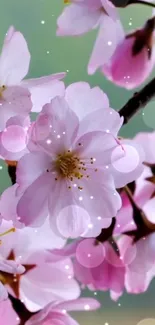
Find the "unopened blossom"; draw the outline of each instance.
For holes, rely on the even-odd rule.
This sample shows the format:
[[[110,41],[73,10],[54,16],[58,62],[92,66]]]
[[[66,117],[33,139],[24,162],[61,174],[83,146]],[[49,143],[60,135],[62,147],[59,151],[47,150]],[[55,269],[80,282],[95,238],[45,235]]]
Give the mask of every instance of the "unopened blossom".
[[[0,256],[4,259],[0,263],[0,279],[7,289],[10,294],[23,301],[27,308],[31,311],[39,310],[44,307],[50,302],[57,300],[58,301],[74,299],[78,298],[80,294],[80,289],[78,284],[74,277],[73,267],[70,259],[66,257],[60,261],[46,262],[47,258],[46,250],[56,247],[62,247],[64,243],[62,239],[57,237],[50,229],[48,222],[38,229],[27,228],[16,230],[15,232],[3,237],[2,243],[0,247]],[[10,226],[10,222],[3,222],[2,227],[3,231]]]
[[[135,31],[125,36],[123,40],[121,40],[117,46],[115,51],[109,61],[109,62],[104,65],[102,65],[101,69],[108,79],[119,86],[124,87],[128,89],[132,89],[141,85],[148,77],[152,71],[154,67],[155,61],[154,33],[155,22],[155,18],[151,18],[147,22],[143,28]]]
[[[21,33],[11,26],[8,31],[5,38],[0,57],[0,107],[1,105],[0,114],[0,131],[4,130],[7,120],[12,117],[18,115],[27,116],[31,109],[33,104],[33,110],[40,105],[41,106],[50,100],[57,95],[62,95],[64,91],[64,84],[58,80],[63,78],[65,74],[63,73],[52,75],[45,77],[34,79],[27,80],[23,80],[27,74],[29,69],[30,59],[30,55],[26,41]]]
[[[83,239],[73,243],[69,244],[62,249],[50,250],[49,256],[47,256],[47,261],[53,260],[54,258],[60,260],[66,257],[72,257],[73,261],[75,276],[82,285],[87,286],[90,290],[95,291],[105,291],[109,290],[112,299],[117,300],[122,294],[124,290],[125,274],[125,266],[119,256],[117,251],[115,252],[111,244],[107,242],[103,244],[98,242],[98,243],[93,239]]]
[[[77,321],[74,320],[68,313],[68,312],[73,311],[89,311],[98,309],[100,307],[100,303],[96,300],[92,298],[79,298],[79,299],[67,301],[68,302],[63,302],[57,303],[59,302],[52,303],[48,305],[42,310],[38,313],[30,318],[26,323],[26,325],[38,325],[55,324],[76,325],[78,325]]]
[[[57,35],[62,36],[70,35],[71,36],[80,35],[85,33],[98,27],[99,29],[98,35],[92,52],[88,66],[88,73],[93,74],[99,66],[107,62],[113,53],[116,47],[117,43],[121,40],[123,35],[122,28],[121,24],[118,18],[117,10],[110,0],[81,0],[83,1],[75,0],[67,1],[67,3],[62,13],[59,17],[57,21]],[[107,28],[108,25],[111,28]]]

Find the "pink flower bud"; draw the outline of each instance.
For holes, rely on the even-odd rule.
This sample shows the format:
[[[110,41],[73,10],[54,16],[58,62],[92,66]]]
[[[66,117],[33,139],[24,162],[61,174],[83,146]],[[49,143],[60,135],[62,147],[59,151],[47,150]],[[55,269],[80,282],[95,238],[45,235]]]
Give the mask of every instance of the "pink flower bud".
[[[124,39],[117,47],[113,55],[110,60],[107,64],[103,66],[102,71],[107,77],[109,79],[116,84],[120,86],[128,89],[132,89],[139,86],[144,82],[151,72],[154,66],[155,60],[155,48],[153,45],[153,33],[155,25],[155,18],[151,18],[153,19],[148,20],[143,29],[139,30],[127,35]]]

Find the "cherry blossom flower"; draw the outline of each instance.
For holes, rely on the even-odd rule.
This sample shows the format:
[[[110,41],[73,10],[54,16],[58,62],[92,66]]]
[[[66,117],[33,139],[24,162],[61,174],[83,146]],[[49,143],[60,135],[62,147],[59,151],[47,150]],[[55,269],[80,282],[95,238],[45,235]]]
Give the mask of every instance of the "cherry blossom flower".
[[[21,33],[17,31],[11,26],[8,31],[5,38],[0,58],[0,104],[1,108],[0,112],[1,116],[0,121],[0,130],[4,130],[7,120],[11,117],[18,115],[27,116],[32,108],[32,103],[35,111],[35,106],[43,105],[57,95],[62,95],[64,91],[64,84],[58,80],[63,78],[65,74],[63,73],[48,76],[36,79],[33,79],[22,81],[28,72],[30,60],[30,55],[26,41]]]
[[[103,244],[98,242],[97,244],[94,239],[83,239],[67,245],[61,249],[50,250],[50,254],[47,257],[47,261],[53,260],[54,258],[58,260],[65,257],[72,257],[73,261],[75,276],[81,284],[88,287],[90,290],[97,291],[105,291],[110,290],[110,294],[112,299],[116,301],[122,294],[124,290],[125,274],[125,266],[119,256],[117,252],[115,252],[111,244],[107,242]]]
[[[28,148],[31,152],[22,157],[17,166],[17,183],[18,187],[16,191],[17,213],[13,210],[12,216],[18,215],[21,222],[28,226],[41,226],[48,214],[50,217],[50,223],[52,228],[61,236],[75,238],[80,235],[91,236],[96,236],[100,233],[101,228],[108,227],[112,217],[116,215],[121,206],[120,196],[115,189],[115,187],[123,186],[130,181],[138,177],[142,170],[142,164],[143,158],[133,143],[120,143],[116,135],[123,121],[114,110],[104,107],[88,114],[79,122],[78,117],[63,98],[54,98],[50,104],[45,105],[42,112],[38,117],[32,128]],[[7,195],[3,194],[1,202],[4,210]],[[68,101],[72,101],[72,96],[68,97]],[[14,197],[14,193],[12,200],[10,195],[9,198],[13,203]]]
[[[21,229],[9,234],[9,240],[5,236],[0,247],[0,254],[4,260],[0,264],[1,275],[2,283],[4,283],[10,294],[22,300],[26,306],[31,311],[35,311],[40,309],[54,300],[60,301],[65,300],[76,299],[80,294],[80,287],[74,279],[74,274],[72,264],[69,258],[65,258],[61,261],[48,263],[46,261],[46,255],[47,257],[46,249],[51,249],[54,247],[62,247],[64,240],[56,237],[49,227],[49,223],[47,223],[37,230],[28,228]],[[11,223],[3,222],[2,226],[4,230]],[[21,262],[21,268],[17,267]],[[17,274],[24,273],[21,275]]]
[[[57,324],[62,323],[66,325],[78,325],[78,324],[68,313],[68,311],[89,311],[99,309],[100,305],[98,301],[92,298],[79,298],[79,299],[67,301],[68,302],[62,302],[58,303],[56,302],[48,305],[42,310],[38,313],[30,318],[26,323],[26,325],[44,325],[51,322],[51,324]]]
[[[57,21],[58,28],[57,33],[58,36],[64,36],[69,35],[71,36],[83,34],[95,28],[99,27],[99,31],[90,60],[88,66],[88,73],[93,74],[99,66],[107,62],[113,53],[116,47],[118,42],[122,39],[123,35],[122,27],[118,18],[117,10],[114,6],[111,1],[107,0],[81,0],[83,1],[75,0],[71,0],[63,11]],[[107,28],[108,25],[111,28]]]
[[[102,66],[102,71],[107,77],[111,81],[119,86],[124,87],[130,89],[137,87],[143,83],[148,77],[152,71],[154,67],[155,61],[155,48],[153,43],[154,41],[154,37],[153,30],[154,32],[155,19],[153,18],[148,20],[143,29],[138,30],[131,33],[126,36],[124,34],[124,39],[120,41],[116,48],[116,49],[109,61],[109,62]]]

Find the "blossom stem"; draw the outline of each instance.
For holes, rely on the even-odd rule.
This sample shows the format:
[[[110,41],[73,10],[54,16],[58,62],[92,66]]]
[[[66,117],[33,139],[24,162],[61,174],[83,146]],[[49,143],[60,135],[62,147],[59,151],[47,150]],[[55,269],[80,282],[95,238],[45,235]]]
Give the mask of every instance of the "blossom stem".
[[[139,111],[147,105],[151,99],[155,97],[155,78],[154,78],[145,86],[138,92],[135,93],[124,106],[120,109],[119,114],[124,117],[124,124],[127,124],[132,117]]]
[[[141,0],[136,1],[138,0],[129,0],[128,4],[126,5],[135,4],[140,4],[148,6],[153,7],[155,8],[155,4],[145,1]]]

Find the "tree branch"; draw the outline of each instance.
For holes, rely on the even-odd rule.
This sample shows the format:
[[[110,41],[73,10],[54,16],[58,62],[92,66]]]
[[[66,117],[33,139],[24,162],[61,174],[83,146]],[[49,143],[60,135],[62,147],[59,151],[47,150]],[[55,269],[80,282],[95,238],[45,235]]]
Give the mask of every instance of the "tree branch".
[[[124,117],[124,124],[127,124],[129,121],[136,113],[147,105],[151,99],[155,97],[155,78],[154,78],[144,87],[139,92],[135,93],[131,99],[120,109],[119,114]]]

